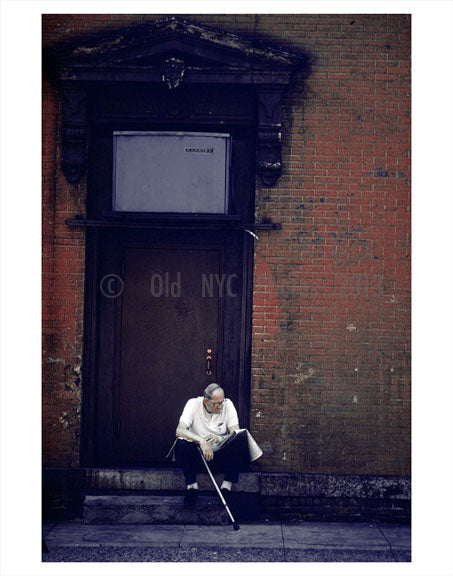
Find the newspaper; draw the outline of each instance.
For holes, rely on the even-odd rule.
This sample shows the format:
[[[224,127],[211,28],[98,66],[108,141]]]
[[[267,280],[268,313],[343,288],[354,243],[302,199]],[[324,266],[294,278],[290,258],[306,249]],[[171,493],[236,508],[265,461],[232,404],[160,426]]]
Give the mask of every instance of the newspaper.
[[[250,457],[251,461],[255,461],[256,460],[263,455],[263,452],[251,434],[246,428],[247,435]]]
[[[218,443],[211,445],[213,452],[216,452],[223,448],[233,441],[237,435],[246,433],[250,457],[250,461],[257,460],[263,453],[248,429],[238,429],[229,434],[225,439]]]

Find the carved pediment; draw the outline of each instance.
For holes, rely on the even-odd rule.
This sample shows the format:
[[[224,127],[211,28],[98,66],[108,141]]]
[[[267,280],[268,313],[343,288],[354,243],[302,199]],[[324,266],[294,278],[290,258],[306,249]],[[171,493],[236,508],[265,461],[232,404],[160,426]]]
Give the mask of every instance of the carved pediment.
[[[274,184],[281,172],[281,104],[283,93],[290,81],[292,75],[304,62],[304,57],[258,41],[201,25],[174,16],[111,32],[88,40],[78,41],[76,45],[55,48],[45,54],[45,61],[49,61],[64,86],[66,101],[83,101],[83,91],[86,83],[124,83],[128,82],[158,84],[176,92],[181,85],[204,86],[240,85],[253,87],[258,97],[257,156],[257,167],[265,185],[270,186]],[[64,114],[63,125],[64,170],[68,178],[73,182],[77,181],[85,166],[84,150],[85,128],[83,119],[71,113],[70,105]]]
[[[300,57],[283,50],[241,37],[237,35],[199,25],[177,17],[170,17],[110,33],[99,38],[87,41],[66,49],[58,59],[59,77],[64,80],[130,80],[132,70],[135,76],[133,80],[157,81],[161,74],[162,62],[172,59],[183,61],[185,68],[185,80],[189,82],[205,82],[208,75],[211,82],[218,83],[226,82],[255,84],[270,83],[288,83],[291,74],[300,62]]]

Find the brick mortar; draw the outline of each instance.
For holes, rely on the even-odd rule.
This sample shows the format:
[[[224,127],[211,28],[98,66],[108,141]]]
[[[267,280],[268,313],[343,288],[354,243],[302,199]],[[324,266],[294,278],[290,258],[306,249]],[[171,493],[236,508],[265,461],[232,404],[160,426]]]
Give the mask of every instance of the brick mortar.
[[[297,74],[283,101],[283,173],[277,185],[269,189],[256,182],[256,219],[269,218],[282,223],[282,230],[260,231],[255,250],[250,430],[264,450],[261,465],[266,471],[292,473],[304,470],[314,473],[409,475],[410,471],[411,392],[410,336],[410,16],[392,15],[213,14],[183,16],[203,24],[305,51],[311,56],[311,72],[305,79]],[[66,230],[63,219],[82,213],[87,181],[73,187],[64,180],[59,165],[60,113],[54,86],[43,83],[43,104],[50,118],[43,117],[47,132],[43,177],[47,200],[55,199],[54,209],[45,216],[43,258],[46,268],[45,286],[55,298],[47,297],[42,319],[49,353],[44,354],[43,428],[44,462],[49,465],[79,465],[81,384],[76,373],[80,366],[83,323],[83,269],[84,233]],[[43,41],[46,46],[161,17],[157,15],[43,15]]]

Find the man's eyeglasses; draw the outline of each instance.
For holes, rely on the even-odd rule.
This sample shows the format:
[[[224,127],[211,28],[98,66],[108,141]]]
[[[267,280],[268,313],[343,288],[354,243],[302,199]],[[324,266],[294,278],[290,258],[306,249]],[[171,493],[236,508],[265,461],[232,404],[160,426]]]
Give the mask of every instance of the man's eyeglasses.
[[[215,407],[222,406],[224,404],[225,400],[223,400],[219,402],[213,402],[212,400],[208,399],[208,401],[211,405]]]

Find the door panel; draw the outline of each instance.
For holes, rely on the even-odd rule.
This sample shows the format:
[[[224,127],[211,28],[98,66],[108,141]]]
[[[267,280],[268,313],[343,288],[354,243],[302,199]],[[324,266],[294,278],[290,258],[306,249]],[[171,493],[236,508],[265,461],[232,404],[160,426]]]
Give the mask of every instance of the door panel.
[[[196,247],[176,248],[172,246],[155,247],[125,247],[123,254],[123,272],[124,288],[121,299],[120,320],[120,364],[116,398],[117,424],[117,459],[120,464],[141,464],[162,462],[173,440],[179,417],[188,398],[200,395],[203,388],[218,379],[222,372],[223,297],[219,297],[219,281],[223,273],[223,254],[221,250]],[[211,374],[207,375],[207,358],[209,354]]]

